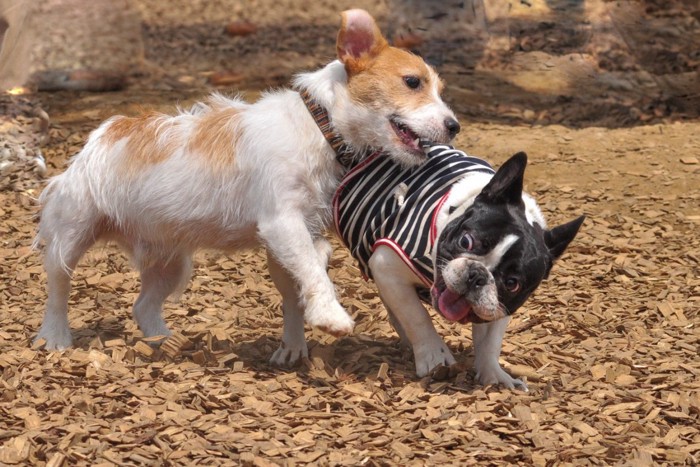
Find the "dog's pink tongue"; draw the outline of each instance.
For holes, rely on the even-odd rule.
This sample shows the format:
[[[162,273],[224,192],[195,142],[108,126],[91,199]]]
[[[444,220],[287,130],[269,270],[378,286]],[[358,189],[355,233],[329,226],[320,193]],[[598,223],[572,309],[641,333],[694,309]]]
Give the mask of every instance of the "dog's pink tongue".
[[[402,131],[401,135],[401,139],[404,144],[412,148],[417,150],[420,149],[417,144],[416,142],[416,138],[415,138],[410,134]]]
[[[449,321],[460,321],[468,315],[471,310],[471,307],[463,296],[447,289],[439,296],[438,303],[441,312]]]
[[[404,144],[414,149],[419,150],[419,140],[417,135],[411,130],[406,127],[401,127],[397,125],[395,128],[396,133]]]

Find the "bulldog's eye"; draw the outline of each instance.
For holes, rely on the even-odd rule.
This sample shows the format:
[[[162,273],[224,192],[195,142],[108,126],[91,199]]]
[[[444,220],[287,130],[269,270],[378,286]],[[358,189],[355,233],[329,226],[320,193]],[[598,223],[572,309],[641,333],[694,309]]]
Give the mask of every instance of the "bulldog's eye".
[[[403,77],[404,82],[409,88],[413,89],[417,89],[420,87],[421,83],[421,79],[415,76],[410,75],[408,76]]]
[[[506,279],[505,284],[507,290],[512,293],[516,293],[520,290],[521,286],[521,285],[517,279],[513,277],[511,277]]]
[[[474,240],[472,236],[466,232],[460,240],[460,246],[463,248],[467,251],[472,251],[472,250],[474,246]]]

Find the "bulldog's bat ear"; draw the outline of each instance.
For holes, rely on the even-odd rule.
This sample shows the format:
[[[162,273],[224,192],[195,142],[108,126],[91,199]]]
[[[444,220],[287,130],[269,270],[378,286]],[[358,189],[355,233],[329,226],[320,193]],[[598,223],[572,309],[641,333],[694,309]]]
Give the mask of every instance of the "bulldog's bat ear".
[[[494,203],[502,203],[522,205],[522,197],[524,173],[527,163],[527,155],[523,152],[518,152],[506,161],[498,170],[494,176],[483,189],[479,196],[486,201]]]
[[[367,11],[360,9],[352,9],[343,11],[340,30],[337,37],[336,48],[338,58],[344,63],[348,74],[359,72],[363,67],[363,59],[373,58],[389,45],[372,17]]]
[[[586,216],[581,216],[571,221],[544,232],[544,238],[545,244],[549,250],[553,260],[559,258],[563,253],[570,243],[575,237]]]

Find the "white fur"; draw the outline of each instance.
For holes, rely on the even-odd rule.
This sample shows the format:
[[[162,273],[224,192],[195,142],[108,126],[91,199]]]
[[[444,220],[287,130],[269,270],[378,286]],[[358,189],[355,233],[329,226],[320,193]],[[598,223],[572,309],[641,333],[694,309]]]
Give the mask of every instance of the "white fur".
[[[489,253],[481,258],[481,262],[486,266],[489,271],[494,271],[500,263],[503,257],[508,251],[519,239],[518,235],[509,234],[499,241],[499,242]]]

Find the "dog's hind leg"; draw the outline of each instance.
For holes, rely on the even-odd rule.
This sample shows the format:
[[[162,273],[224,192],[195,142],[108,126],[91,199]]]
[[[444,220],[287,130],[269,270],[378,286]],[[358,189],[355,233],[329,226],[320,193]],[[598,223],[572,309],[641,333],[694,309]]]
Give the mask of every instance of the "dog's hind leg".
[[[274,352],[270,359],[270,363],[280,366],[293,365],[301,359],[308,356],[308,351],[304,333],[304,310],[299,298],[299,290],[293,278],[276,260],[272,255],[268,253],[268,268],[272,279],[276,287],[282,296],[282,308],[284,320],[282,341],[279,348]]]
[[[291,276],[299,286],[299,296],[305,308],[305,318],[307,323],[331,334],[338,336],[350,333],[354,326],[354,321],[337,301],[334,286],[327,273],[313,239],[306,224],[302,213],[288,210],[284,214],[259,224],[258,232],[269,252],[275,259]]]
[[[72,343],[71,333],[67,315],[72,273],[83,254],[95,243],[97,232],[94,213],[71,209],[67,201],[60,198],[49,201],[43,209],[37,242],[44,241],[44,266],[47,276],[47,305],[41,326],[35,340],[44,339],[46,350],[61,350],[70,347]],[[64,214],[70,212],[70,217]]]
[[[133,308],[133,315],[139,327],[145,337],[160,336],[167,336],[171,334],[162,315],[163,304],[169,296],[183,289],[191,274],[192,262],[190,252],[175,252],[171,256],[154,258],[143,255],[135,250],[134,255],[140,270],[141,284],[141,290]]]

